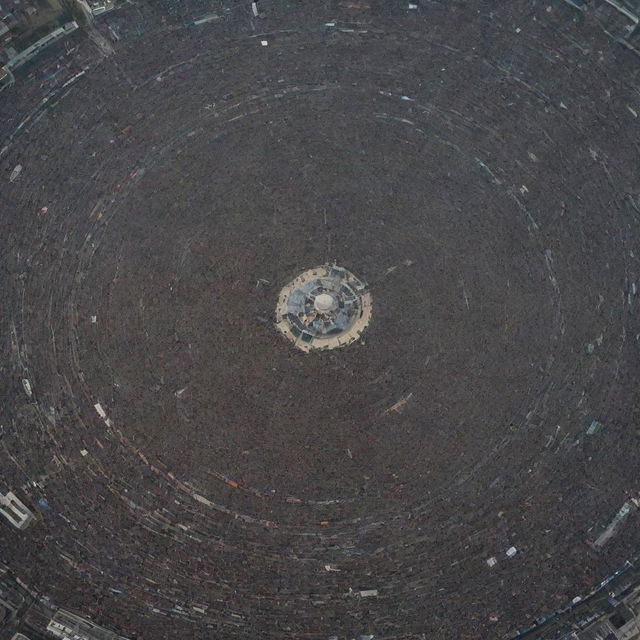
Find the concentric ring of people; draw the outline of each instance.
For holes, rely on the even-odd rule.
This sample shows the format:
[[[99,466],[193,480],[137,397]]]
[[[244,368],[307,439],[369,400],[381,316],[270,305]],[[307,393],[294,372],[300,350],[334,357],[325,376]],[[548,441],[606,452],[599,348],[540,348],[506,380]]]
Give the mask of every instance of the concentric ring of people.
[[[598,632],[632,639],[638,546],[638,354],[640,81],[633,3],[567,0],[536,2],[329,0],[153,0],[65,3],[23,0],[6,13],[2,1],[0,82],[0,328],[0,638],[109,638],[445,640],[535,637],[544,640]],[[286,308],[299,277],[316,272],[295,309]]]

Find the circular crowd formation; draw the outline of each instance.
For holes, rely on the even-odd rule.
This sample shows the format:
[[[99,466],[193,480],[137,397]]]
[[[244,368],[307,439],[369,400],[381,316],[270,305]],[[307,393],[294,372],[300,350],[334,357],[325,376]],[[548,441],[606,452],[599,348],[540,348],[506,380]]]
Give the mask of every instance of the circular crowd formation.
[[[92,62],[42,103],[25,99],[47,83],[36,60],[0,97],[2,113],[23,109],[27,124],[6,134],[0,165],[1,335],[0,480],[39,516],[25,532],[2,525],[0,556],[20,578],[56,603],[133,638],[391,638],[395,639],[502,638],[589,590],[638,549],[635,513],[597,553],[590,544],[628,498],[638,495],[639,210],[638,61],[589,24],[579,24],[565,2],[416,2],[262,1],[256,18],[249,3],[221,3],[197,21],[144,27],[140,5],[127,4],[100,19],[94,27],[114,50],[97,49],[95,33],[70,54],[62,45],[44,56],[84,56]]]

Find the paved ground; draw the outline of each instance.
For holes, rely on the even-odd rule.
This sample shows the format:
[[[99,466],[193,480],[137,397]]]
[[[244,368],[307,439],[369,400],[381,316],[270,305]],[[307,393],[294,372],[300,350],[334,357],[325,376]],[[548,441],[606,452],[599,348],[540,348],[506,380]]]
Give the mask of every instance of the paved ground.
[[[4,484],[38,507],[42,520],[25,534],[3,529],[0,558],[55,602],[137,638],[353,638],[501,638],[589,589],[638,548],[636,514],[598,555],[587,544],[638,488],[638,222],[638,62],[560,4],[520,1],[492,10],[483,4],[356,2],[260,2],[264,18],[252,20],[250,4],[208,7],[220,17],[195,26],[184,16],[172,22],[136,4],[113,14],[98,26],[116,49],[108,58],[80,35],[37,60],[0,99],[4,154],[0,160],[1,331],[2,343],[0,473]],[[363,343],[325,354],[297,352],[271,325],[280,288],[305,269],[334,259],[370,283],[375,313]],[[585,435],[594,419],[604,425],[596,435]],[[14,183],[8,179],[18,163],[24,168]],[[194,18],[208,14],[193,3]]]

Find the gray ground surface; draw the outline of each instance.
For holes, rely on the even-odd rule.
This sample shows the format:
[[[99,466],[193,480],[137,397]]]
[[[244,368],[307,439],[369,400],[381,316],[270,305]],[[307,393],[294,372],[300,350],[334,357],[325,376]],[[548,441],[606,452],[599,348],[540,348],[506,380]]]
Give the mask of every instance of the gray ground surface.
[[[183,3],[178,18],[134,4],[105,17],[97,26],[116,51],[106,58],[80,33],[34,62],[0,98],[4,155],[0,160],[1,338],[0,478],[32,505],[45,498],[40,521],[25,534],[2,527],[0,554],[19,576],[61,604],[137,638],[344,638],[371,632],[377,638],[498,638],[588,590],[638,548],[637,516],[597,555],[586,545],[628,497],[638,495],[638,224],[639,60],[613,47],[595,26],[576,23],[565,5],[521,1],[490,9],[484,3],[421,3],[416,11],[396,2],[331,2],[260,2],[264,18],[252,20],[250,4]],[[271,327],[278,291],[298,273],[332,259],[370,283],[375,314],[362,344],[324,354],[298,352]],[[197,27],[190,22],[210,11],[221,16]],[[594,419],[604,424],[598,435],[584,434]],[[8,179],[18,162],[24,169],[15,183]],[[25,377],[35,392],[29,399],[22,388]],[[378,589],[378,597],[359,598],[365,589]],[[110,425],[93,407],[100,402]]]

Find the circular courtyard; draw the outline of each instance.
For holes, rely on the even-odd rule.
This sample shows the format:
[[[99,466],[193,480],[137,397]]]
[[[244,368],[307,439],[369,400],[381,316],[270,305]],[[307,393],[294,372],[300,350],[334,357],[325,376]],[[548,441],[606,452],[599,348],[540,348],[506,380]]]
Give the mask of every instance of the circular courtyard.
[[[262,2],[255,18],[250,4],[211,3],[215,19],[138,27],[142,9],[125,6],[95,25],[114,50],[99,57],[91,42],[78,45],[89,61],[72,84],[57,87],[45,110],[35,111],[40,58],[0,96],[0,111],[28,124],[6,130],[0,162],[1,336],[0,479],[38,514],[25,532],[2,526],[0,557],[20,578],[56,603],[133,638],[503,638],[586,592],[639,549],[636,516],[597,552],[592,541],[628,499],[638,495],[639,206],[638,60],[612,44],[597,28],[577,23],[566,4],[518,2],[490,10],[484,3]]]

